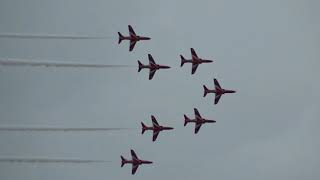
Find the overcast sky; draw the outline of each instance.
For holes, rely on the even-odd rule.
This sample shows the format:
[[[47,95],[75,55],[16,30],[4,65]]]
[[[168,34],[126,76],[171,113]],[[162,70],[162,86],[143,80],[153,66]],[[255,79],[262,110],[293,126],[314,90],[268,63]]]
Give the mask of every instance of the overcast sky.
[[[137,72],[137,68],[92,69],[29,67],[0,67],[0,126],[28,126],[133,128],[129,130],[99,132],[0,132],[0,157],[30,157],[92,159],[112,161],[104,164],[54,164],[0,163],[0,180],[39,180],[74,179],[78,180],[95,179],[133,179],[146,180],[181,179],[188,180],[235,179],[260,180],[281,179],[319,179],[320,157],[319,124],[320,116],[320,86],[319,82],[320,32],[319,12],[320,2],[311,0],[272,0],[266,1],[244,0],[154,1],[146,0],[132,1],[118,0],[114,1],[96,0],[0,0],[0,33],[81,35],[86,36],[107,36],[111,38],[86,40],[0,38],[0,58],[9,58],[84,63],[97,63],[115,65],[137,65],[137,60],[147,63],[147,54],[151,53],[157,63],[168,65],[175,68],[157,71],[152,81],[148,81],[148,70]],[[151,41],[138,42],[133,52],[128,51],[128,41],[117,45],[117,32],[128,35],[127,24],[132,25],[137,34],[153,37]],[[155,115],[160,124],[176,127],[173,131],[162,132],[154,144],[150,131],[141,136],[140,121],[151,125],[150,114]],[[193,117],[193,107],[198,108],[203,117],[215,119],[217,123],[204,125],[197,135],[193,135],[194,125],[183,127],[183,114]],[[120,155],[128,157],[131,148],[143,159],[152,160],[155,164],[139,167],[136,175],[132,177],[130,164],[120,169]],[[217,78],[223,87],[237,90],[237,94],[223,95],[218,105],[213,105],[213,94],[203,98],[203,84],[213,89],[213,78]],[[180,53],[189,59],[192,46],[201,58],[214,59],[214,63],[200,65],[195,75],[191,75],[191,65],[187,64],[180,68]]]

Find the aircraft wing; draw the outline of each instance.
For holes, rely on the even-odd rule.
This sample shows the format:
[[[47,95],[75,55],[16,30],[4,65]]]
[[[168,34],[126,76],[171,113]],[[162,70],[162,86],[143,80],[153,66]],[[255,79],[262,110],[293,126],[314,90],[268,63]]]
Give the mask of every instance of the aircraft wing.
[[[136,34],[131,26],[132,25],[128,25],[128,30],[129,28],[130,37],[132,35],[136,36]]]
[[[148,54],[149,63],[151,66],[151,64],[155,65],[156,64],[151,54]]]
[[[192,48],[191,47],[191,51],[192,59],[194,57],[198,58],[198,57],[194,49]]]
[[[195,63],[192,63],[192,74],[194,74],[195,73],[197,69],[199,64]]]
[[[195,116],[197,119],[197,117],[201,118],[201,116],[199,112],[195,107],[194,109]]]
[[[219,101],[222,95],[220,93],[219,95],[215,95],[215,99],[214,104],[217,104]]]
[[[200,129],[202,125],[201,123],[196,123],[195,128],[195,134],[197,134]]]
[[[151,117],[153,125],[154,126],[159,127],[159,125],[155,117],[152,115]]]
[[[153,131],[153,141],[157,141],[156,140],[159,134],[159,131]]]
[[[150,69],[149,75],[149,79],[150,81],[153,77],[156,71],[155,69],[150,70],[152,69]]]
[[[136,172],[139,166],[138,164],[132,164],[132,174],[133,176]]]
[[[221,87],[217,79],[214,78],[214,82],[215,88],[217,88],[221,89]]]
[[[132,160],[138,160],[138,158],[135,152],[133,152],[135,151],[131,149],[131,152]]]
[[[135,41],[131,40],[130,43],[129,51],[132,51],[134,48],[137,41]]]

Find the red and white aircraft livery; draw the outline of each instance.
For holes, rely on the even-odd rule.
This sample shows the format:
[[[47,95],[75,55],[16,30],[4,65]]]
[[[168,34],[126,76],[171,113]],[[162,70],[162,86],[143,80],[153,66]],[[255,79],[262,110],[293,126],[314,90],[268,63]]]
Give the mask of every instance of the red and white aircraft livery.
[[[168,66],[156,64],[152,56],[150,55],[152,54],[148,54],[149,64],[150,65],[146,65],[142,64],[138,59],[139,69],[138,67],[138,72],[139,72],[143,69],[145,68],[150,69],[149,75],[149,79],[150,81],[153,77],[156,71],[160,69],[169,69],[170,67]]]
[[[202,125],[202,124],[209,123],[213,123],[217,122],[214,120],[209,120],[201,117],[200,113],[199,112],[195,107],[194,109],[195,119],[192,119],[188,118],[185,114],[184,116],[185,120],[184,122],[184,126],[188,125],[187,124],[192,122],[195,123],[195,134],[197,134],[200,129]]]
[[[152,38],[140,36],[136,35],[136,34],[131,26],[132,25],[128,25],[129,32],[129,36],[123,36],[119,31],[118,33],[119,37],[118,44],[120,44],[122,40],[129,40],[130,42],[129,52],[130,51],[132,51],[136,43],[141,40],[149,40]]]
[[[226,93],[234,93],[237,91],[224,89],[219,85],[219,83],[217,79],[214,79],[214,81],[215,89],[211,90],[209,90],[204,84],[203,86],[204,90],[204,94],[203,97],[204,97],[209,93],[215,93],[215,97],[214,104],[217,104],[219,101],[222,95]]]
[[[156,141],[157,138],[160,132],[164,130],[170,130],[175,129],[171,127],[167,127],[159,125],[156,119],[152,114],[151,116],[153,127],[148,127],[142,122],[141,121],[142,129],[142,133],[143,135],[145,131],[148,130],[152,130],[153,132],[153,137],[152,141]]]
[[[203,59],[198,57],[194,49],[192,47],[191,50],[192,59],[186,59],[181,55],[180,54],[181,60],[181,68],[184,64],[185,63],[192,63],[192,70],[191,74],[194,74],[195,73],[197,69],[199,64],[205,63],[209,63],[213,62],[213,60],[209,60]]]
[[[132,160],[129,160],[125,159],[122,155],[121,158],[121,167],[122,167],[126,164],[132,164],[132,174],[133,176],[136,172],[139,166],[139,165],[146,164],[151,164],[154,162],[139,159],[134,151],[134,150],[131,149],[131,152]]]

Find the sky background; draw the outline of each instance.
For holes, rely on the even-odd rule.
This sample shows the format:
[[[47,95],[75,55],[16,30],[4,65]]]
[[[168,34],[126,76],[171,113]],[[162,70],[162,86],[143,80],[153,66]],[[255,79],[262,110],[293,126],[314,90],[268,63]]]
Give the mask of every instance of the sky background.
[[[148,72],[144,70],[138,73],[136,68],[93,69],[28,67],[0,67],[0,126],[33,126],[133,128],[129,130],[99,132],[0,132],[0,157],[31,157],[93,159],[112,161],[104,164],[52,164],[0,163],[0,179],[4,180],[109,179],[135,179],[143,180],[182,179],[186,180],[203,179],[264,179],[320,179],[320,155],[319,129],[320,125],[320,86],[319,82],[320,32],[319,12],[320,2],[315,0],[273,0],[265,1],[243,0],[160,1],[140,0],[136,1],[76,0],[0,0],[0,33],[45,34],[108,36],[108,39],[81,40],[45,39],[22,39],[0,38],[0,58],[10,58],[67,62],[136,65],[138,59],[146,64],[148,52],[152,54],[156,62],[174,67],[168,70],[159,70],[152,81],[148,81]],[[140,122],[151,125],[150,114],[155,115],[160,124],[176,127],[174,131],[160,133],[157,142],[153,143],[151,132],[141,135]],[[193,117],[193,107],[197,107],[204,118],[215,119],[218,123],[204,125],[197,135],[193,134],[194,126],[183,127],[183,114]],[[128,35],[127,24],[132,25],[137,34],[153,37],[151,41],[138,42],[133,52],[128,51],[128,41],[117,45],[117,32]],[[139,167],[135,176],[131,176],[131,166],[120,167],[120,155],[128,157],[131,148],[143,159],[152,160],[155,164]],[[199,66],[195,75],[191,76],[191,65],[187,64],[180,68],[180,53],[190,59],[190,47],[194,47],[200,57],[214,59],[214,63]],[[203,84],[213,89],[213,78],[217,78],[223,87],[237,90],[237,94],[223,95],[218,105],[213,105],[213,94],[203,98]]]

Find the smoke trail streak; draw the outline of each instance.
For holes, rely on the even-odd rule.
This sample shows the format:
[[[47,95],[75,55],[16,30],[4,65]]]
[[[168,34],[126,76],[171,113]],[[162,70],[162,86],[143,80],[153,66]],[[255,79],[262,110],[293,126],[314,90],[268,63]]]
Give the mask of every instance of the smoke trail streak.
[[[59,62],[37,61],[33,61],[17,59],[0,59],[0,65],[5,66],[35,66],[54,67],[60,67],[79,68],[118,68],[131,67],[135,67],[131,65],[116,65],[98,64],[91,64],[73,63],[63,63]]]
[[[56,132],[89,132],[106,131],[115,131],[126,130],[130,130],[130,128],[65,128],[53,127],[55,128],[49,127],[0,127],[0,131],[32,131],[47,132],[51,131]]]
[[[78,39],[108,39],[113,38],[115,37],[109,36],[87,36],[69,35],[65,35],[47,34],[28,34],[10,33],[6,33],[4,34],[0,34],[0,37],[5,38],[12,38],[29,39],[73,39],[71,40]]]
[[[65,163],[80,164],[97,163],[103,163],[110,162],[112,161],[100,160],[92,160],[74,159],[58,159],[40,158],[0,158],[0,162],[9,163]]]

